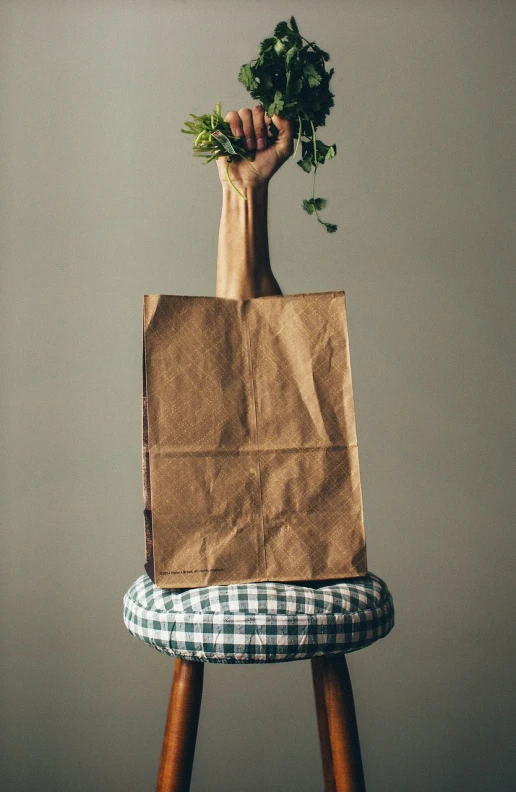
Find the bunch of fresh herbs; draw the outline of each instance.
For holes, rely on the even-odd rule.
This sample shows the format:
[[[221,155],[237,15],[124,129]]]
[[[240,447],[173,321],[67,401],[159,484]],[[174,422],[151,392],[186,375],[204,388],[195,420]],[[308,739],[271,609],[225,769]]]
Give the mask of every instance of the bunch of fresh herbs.
[[[249,151],[242,146],[241,139],[234,136],[230,126],[222,117],[220,103],[216,103],[214,113],[199,116],[189,113],[195,121],[185,121],[184,125],[188,129],[181,129],[183,133],[195,135],[193,156],[205,158],[203,165],[221,156],[227,156],[226,173],[229,182],[239,195],[246,200],[245,196],[238,190],[232,181],[229,172],[229,164],[236,157],[241,157],[253,161],[256,151]]]
[[[294,152],[295,157],[301,142],[301,157],[297,164],[307,173],[313,172],[311,197],[302,201],[302,208],[309,214],[315,213],[318,221],[331,233],[337,231],[337,225],[320,220],[319,213],[327,204],[326,198],[315,197],[315,178],[318,167],[336,156],[336,145],[329,146],[317,139],[316,128],[325,125],[325,119],[334,103],[329,84],[335,69],[326,70],[325,64],[329,59],[329,54],[301,35],[293,15],[290,19],[290,28],[287,22],[277,23],[273,37],[265,38],[260,44],[257,58],[241,67],[238,79],[265,110],[270,119],[276,114],[287,120],[297,121],[297,141]],[[185,122],[187,128],[180,131],[197,136],[194,143],[194,156],[204,157],[206,163],[220,156],[227,156],[226,174],[234,189],[242,195],[231,181],[229,174],[229,164],[235,156],[253,160],[256,152],[246,150],[232,133],[229,124],[222,119],[219,102],[213,114],[199,116],[191,115],[194,120]],[[278,130],[271,120],[270,127],[272,143],[277,136]]]

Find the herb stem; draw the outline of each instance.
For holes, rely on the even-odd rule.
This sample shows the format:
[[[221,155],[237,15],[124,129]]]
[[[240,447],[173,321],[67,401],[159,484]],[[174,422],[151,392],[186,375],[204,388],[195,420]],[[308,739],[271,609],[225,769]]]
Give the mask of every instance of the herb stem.
[[[302,134],[302,120],[300,115],[298,116],[299,122],[298,133],[296,145],[293,155],[294,159],[295,157],[298,149]]]
[[[315,181],[316,173],[318,165],[317,157],[316,138],[316,131],[313,122],[310,120],[312,131],[312,138],[314,153],[313,155],[314,159],[314,169],[312,181],[312,201],[314,200],[315,194]],[[314,204],[314,208],[318,219],[318,214]]]
[[[315,204],[315,178],[318,165],[317,155],[316,138],[316,131],[314,125],[312,121],[310,121],[312,129],[313,144],[314,150],[314,157],[315,165],[312,182],[312,199],[316,215],[318,222],[326,226],[326,223],[320,219],[318,210]]]
[[[208,156],[209,155],[200,155],[203,156],[207,156],[207,158],[203,164],[202,162],[203,165],[213,161],[213,159],[217,158],[219,154],[219,153],[217,149],[214,153]]]
[[[228,159],[226,165],[226,174],[228,181],[235,191],[246,201],[247,201],[247,197],[240,192],[236,187],[231,179],[229,172],[229,166],[230,162],[228,157]]]

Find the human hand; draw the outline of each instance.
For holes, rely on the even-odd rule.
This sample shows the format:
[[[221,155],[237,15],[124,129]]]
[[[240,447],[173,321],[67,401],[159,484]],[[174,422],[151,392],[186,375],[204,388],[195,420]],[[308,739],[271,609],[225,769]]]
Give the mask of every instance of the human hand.
[[[292,121],[285,120],[276,114],[271,118],[278,131],[278,135],[275,141],[271,141],[271,134],[268,129],[271,120],[259,104],[251,108],[243,108],[238,111],[229,111],[224,118],[231,128],[233,134],[237,137],[243,137],[242,144],[249,151],[255,150],[255,156],[253,161],[242,158],[234,159],[229,166],[231,180],[245,186],[255,186],[267,184],[273,175],[294,152],[293,137],[294,126]],[[216,159],[220,180],[223,185],[228,183],[226,171],[227,157],[223,156]]]

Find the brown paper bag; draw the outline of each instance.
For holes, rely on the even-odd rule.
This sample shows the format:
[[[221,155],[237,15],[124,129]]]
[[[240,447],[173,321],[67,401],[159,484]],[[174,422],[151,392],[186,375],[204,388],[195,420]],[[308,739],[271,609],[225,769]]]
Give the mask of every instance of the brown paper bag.
[[[242,300],[201,296],[145,295],[143,302],[143,462],[147,571],[158,587],[183,588],[257,581],[313,581],[366,575],[367,569],[364,525],[344,291],[266,296]]]

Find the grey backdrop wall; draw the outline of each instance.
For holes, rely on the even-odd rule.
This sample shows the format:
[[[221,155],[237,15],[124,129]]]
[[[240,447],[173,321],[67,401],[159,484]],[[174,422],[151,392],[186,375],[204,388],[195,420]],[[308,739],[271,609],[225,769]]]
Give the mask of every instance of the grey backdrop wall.
[[[318,173],[319,192],[329,199],[327,218],[340,227],[330,236],[300,209],[311,180],[291,160],[272,181],[269,218],[272,266],[284,293],[341,289],[346,291],[369,564],[391,587],[397,610],[397,626],[386,640],[349,657],[369,792],[509,791],[514,784],[514,384],[514,324],[516,5],[512,2],[275,2],[221,3],[134,0],[0,2],[1,113],[2,411],[2,733],[5,790],[140,792],[154,787],[173,662],[130,637],[122,622],[122,595],[144,566],[140,430],[141,304],[143,293],[214,295],[220,195],[215,166],[200,167],[180,129],[189,112],[204,113],[220,100],[224,112],[253,104],[236,75],[275,23],[295,13],[300,29],[331,52],[335,103],[322,139],[338,146],[338,157]],[[208,666],[192,791],[323,790],[308,662],[262,667]]]

